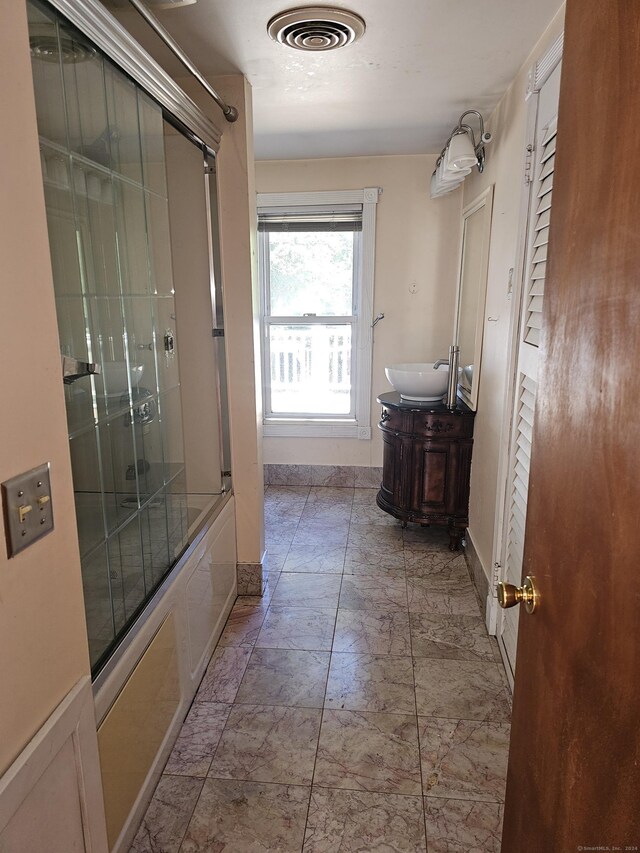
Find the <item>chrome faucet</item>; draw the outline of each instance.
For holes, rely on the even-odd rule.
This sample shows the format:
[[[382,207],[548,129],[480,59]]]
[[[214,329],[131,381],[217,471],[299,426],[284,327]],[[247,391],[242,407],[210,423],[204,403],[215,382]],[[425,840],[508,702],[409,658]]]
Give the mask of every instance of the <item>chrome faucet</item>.
[[[449,365],[449,359],[438,359],[433,365],[433,369],[436,370],[441,366],[444,365]]]

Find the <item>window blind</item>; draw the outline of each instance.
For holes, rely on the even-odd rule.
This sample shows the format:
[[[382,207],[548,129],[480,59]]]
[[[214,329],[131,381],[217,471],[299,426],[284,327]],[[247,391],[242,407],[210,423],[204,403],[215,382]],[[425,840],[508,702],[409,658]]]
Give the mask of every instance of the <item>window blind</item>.
[[[286,213],[280,211],[260,211],[258,218],[258,230],[262,232],[300,232],[319,231],[323,232],[336,231],[362,231],[362,206],[356,207],[345,207],[308,209],[298,212],[289,208]]]

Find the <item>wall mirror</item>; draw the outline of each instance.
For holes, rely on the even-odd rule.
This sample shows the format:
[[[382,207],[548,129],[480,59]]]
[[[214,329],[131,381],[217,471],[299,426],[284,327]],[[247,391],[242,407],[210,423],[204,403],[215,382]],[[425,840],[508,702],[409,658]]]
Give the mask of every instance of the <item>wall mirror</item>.
[[[491,186],[464,208],[462,215],[462,232],[454,341],[460,348],[458,391],[460,397],[475,411],[477,407],[483,336],[492,210],[493,190]]]

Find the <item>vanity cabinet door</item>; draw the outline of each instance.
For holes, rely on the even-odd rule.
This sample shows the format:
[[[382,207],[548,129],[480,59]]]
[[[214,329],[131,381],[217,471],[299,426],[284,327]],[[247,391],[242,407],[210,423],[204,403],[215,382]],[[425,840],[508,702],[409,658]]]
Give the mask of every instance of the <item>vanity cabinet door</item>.
[[[383,432],[383,471],[381,487],[381,493],[387,502],[397,507],[402,507],[402,482],[406,479],[402,476],[401,467],[401,453],[402,443],[396,435]]]
[[[455,493],[455,477],[457,466],[457,455],[455,451],[455,445],[449,442],[425,441],[416,441],[413,446],[412,471],[411,509],[415,512],[426,515],[433,514],[441,515],[450,514],[454,511]]]

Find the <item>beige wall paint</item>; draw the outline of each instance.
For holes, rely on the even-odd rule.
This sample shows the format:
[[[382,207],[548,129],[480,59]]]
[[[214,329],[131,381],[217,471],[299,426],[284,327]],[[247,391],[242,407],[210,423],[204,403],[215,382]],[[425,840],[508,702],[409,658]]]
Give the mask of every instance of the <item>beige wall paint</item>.
[[[498,470],[502,443],[508,439],[502,432],[506,396],[509,390],[508,357],[513,306],[508,294],[509,268],[517,268],[518,233],[523,183],[527,106],[525,99],[527,76],[532,65],[550,46],[563,29],[565,8],[561,8],[550,24],[486,124],[495,137],[487,149],[486,167],[482,175],[475,171],[464,183],[464,206],[468,204],[490,185],[495,184],[484,331],[481,374],[475,429],[471,484],[469,532],[485,573],[490,576],[497,535],[494,531],[498,495],[504,484],[498,482]]]
[[[383,189],[377,208],[374,315],[383,311],[386,317],[374,329],[372,385],[372,439],[264,438],[264,458],[267,463],[318,464],[377,466],[382,465],[382,443],[377,427],[379,406],[375,401],[378,394],[392,390],[384,375],[385,365],[401,362],[430,361],[446,355],[452,339],[461,207],[461,192],[435,200],[429,198],[428,186],[435,159],[434,155],[361,157],[316,160],[264,161],[256,163],[256,184],[258,192],[284,192],[358,189],[376,185]]]
[[[256,213],[251,88],[242,74],[213,78],[211,83],[225,100],[239,109],[239,120],[231,124],[225,121],[219,108],[193,79],[181,78],[179,84],[222,131],[222,139],[217,162],[221,242],[221,264],[224,288],[225,334],[228,371],[233,485],[236,498],[238,563],[260,563],[264,550],[264,487],[262,445],[262,414],[259,351],[259,302],[257,286]]]
[[[219,493],[221,485],[221,466],[219,433],[218,400],[215,390],[217,381],[216,343],[210,332],[214,324],[211,307],[208,228],[202,152],[177,131],[166,129],[165,136],[172,260],[175,283],[175,324],[169,320],[170,327],[176,329],[176,346],[179,358],[187,493],[203,495]]]
[[[13,2],[3,5],[3,25],[0,32],[0,108],[5,119],[0,128],[0,147],[2,151],[0,209],[0,256],[2,260],[2,285],[0,289],[0,395],[1,405],[0,482],[48,460],[51,464],[51,484],[54,503],[55,530],[13,559],[7,559],[4,541],[4,522],[0,516],[0,774],[4,771],[89,667],[83,600],[57,328],[29,54],[25,4]]]

